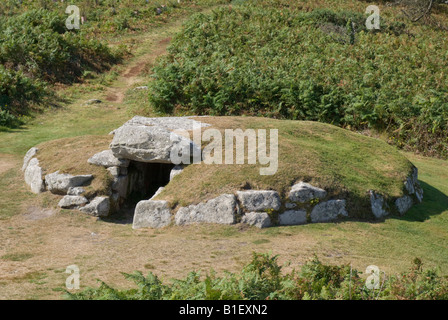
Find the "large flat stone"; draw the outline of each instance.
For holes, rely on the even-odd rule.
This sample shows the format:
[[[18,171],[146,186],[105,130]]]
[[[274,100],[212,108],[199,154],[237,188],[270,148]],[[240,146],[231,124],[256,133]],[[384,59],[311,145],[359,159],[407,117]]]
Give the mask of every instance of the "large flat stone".
[[[229,224],[234,224],[236,221],[236,216],[239,212],[238,204],[234,195],[230,194],[225,194],[211,200],[195,205],[180,208],[176,214],[175,221],[177,225],[186,225],[196,223],[206,223]]]
[[[311,220],[313,223],[322,222],[328,222],[337,220],[340,217],[344,217],[348,216],[346,209],[346,200],[328,200],[330,201],[323,202],[316,205],[311,212]]]
[[[277,191],[265,190],[250,190],[246,191],[238,191],[237,194],[239,200],[244,209],[245,209],[249,212],[258,212],[268,210],[279,210],[281,206],[281,199]]]
[[[148,200],[146,201],[140,201],[137,205],[135,211],[133,222],[133,229],[146,228],[159,228],[167,226],[171,223],[171,219],[172,215],[169,207],[167,201],[162,201]]]
[[[293,185],[291,189],[288,197],[290,201],[304,203],[312,200],[313,199],[322,199],[326,197],[327,193],[325,190],[315,187],[310,184],[304,182],[300,182],[297,184]]]
[[[93,179],[93,175],[81,175],[75,176],[68,174],[61,174],[57,171],[50,174],[45,175],[45,180],[47,187],[49,191],[55,194],[67,194],[69,189],[72,188],[82,186],[89,182]]]

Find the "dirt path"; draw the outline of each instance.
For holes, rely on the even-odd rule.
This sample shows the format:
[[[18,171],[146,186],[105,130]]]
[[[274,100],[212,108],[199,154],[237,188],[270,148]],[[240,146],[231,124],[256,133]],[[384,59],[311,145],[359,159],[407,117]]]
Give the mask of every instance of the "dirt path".
[[[138,57],[128,66],[125,69],[118,78],[113,86],[109,87],[106,93],[106,99],[108,102],[119,103],[117,104],[123,103],[126,91],[134,87],[138,83],[143,81],[144,79],[141,75],[146,66],[155,62],[157,58],[167,53],[166,50],[171,40],[171,36],[157,41],[156,42],[149,52]]]

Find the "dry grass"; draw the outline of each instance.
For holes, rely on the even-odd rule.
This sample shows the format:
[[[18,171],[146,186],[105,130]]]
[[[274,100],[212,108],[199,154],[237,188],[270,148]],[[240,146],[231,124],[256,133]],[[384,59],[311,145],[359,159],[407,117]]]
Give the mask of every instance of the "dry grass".
[[[112,178],[104,167],[92,165],[87,162],[90,157],[99,152],[109,149],[109,145],[112,139],[112,136],[82,136],[80,137],[66,138],[45,142],[37,146],[39,150],[37,157],[39,159],[41,167],[45,170],[44,174],[48,174],[57,171],[64,173],[75,175],[93,174],[94,178],[91,184],[86,189],[86,196],[101,195],[106,195]]]

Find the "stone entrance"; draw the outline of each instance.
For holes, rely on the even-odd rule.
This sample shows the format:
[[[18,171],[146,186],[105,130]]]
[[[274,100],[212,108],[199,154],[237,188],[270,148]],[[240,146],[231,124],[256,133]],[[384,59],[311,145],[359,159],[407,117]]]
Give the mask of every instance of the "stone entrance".
[[[173,164],[161,163],[146,163],[134,161],[130,161],[128,169],[128,188],[125,203],[128,205],[135,205],[142,200],[147,200],[153,197],[156,192],[162,187],[164,187],[169,183],[171,171],[175,167]]]

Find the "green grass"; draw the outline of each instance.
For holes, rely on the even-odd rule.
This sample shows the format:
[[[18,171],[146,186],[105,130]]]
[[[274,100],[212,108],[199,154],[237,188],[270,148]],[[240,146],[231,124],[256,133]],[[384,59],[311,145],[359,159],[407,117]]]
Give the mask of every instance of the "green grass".
[[[278,129],[279,159],[277,172],[273,175],[260,175],[261,165],[220,165],[194,164],[185,168],[180,178],[172,180],[157,198],[170,201],[172,205],[180,204],[182,206],[210,199],[224,193],[233,193],[248,186],[252,189],[277,190],[285,199],[292,185],[300,181],[307,181],[328,191],[330,196],[336,198],[346,198],[348,202],[348,210],[353,212],[352,216],[368,218],[370,205],[368,191],[374,190],[390,198],[403,196],[404,182],[410,172],[412,164],[393,147],[378,139],[371,138],[330,125],[317,122],[279,120],[251,117],[205,117],[198,119],[222,131],[226,129]]]
[[[24,261],[29,259],[33,257],[35,255],[31,253],[9,253],[11,254],[7,254],[0,257],[2,260],[15,261]]]

